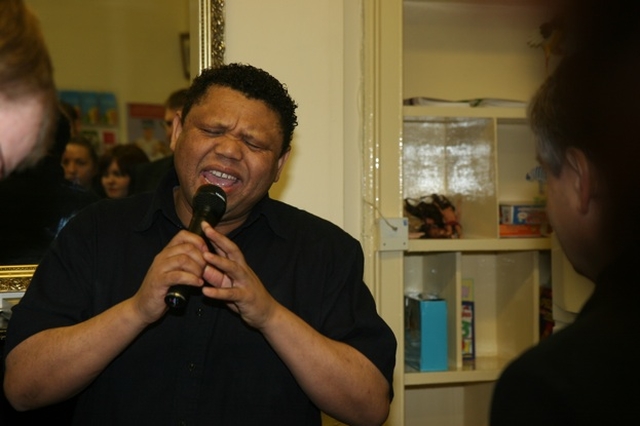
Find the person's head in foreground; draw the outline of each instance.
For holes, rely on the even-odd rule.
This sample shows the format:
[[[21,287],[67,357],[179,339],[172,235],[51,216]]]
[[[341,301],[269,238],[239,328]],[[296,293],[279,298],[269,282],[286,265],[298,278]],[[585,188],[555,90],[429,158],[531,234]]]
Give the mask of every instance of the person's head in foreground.
[[[34,165],[45,155],[52,143],[57,117],[57,101],[51,61],[41,30],[38,19],[22,0],[2,0],[0,4],[0,127],[2,134],[0,141],[0,180],[16,170],[20,170]]]

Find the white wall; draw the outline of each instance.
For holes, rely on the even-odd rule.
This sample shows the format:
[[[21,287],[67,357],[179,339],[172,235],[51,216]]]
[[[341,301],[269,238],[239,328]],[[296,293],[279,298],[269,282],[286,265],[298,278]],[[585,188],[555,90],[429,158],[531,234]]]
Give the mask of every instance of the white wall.
[[[264,69],[286,84],[292,96],[298,104],[298,125],[292,145],[292,154],[281,181],[272,188],[271,195],[332,221],[359,238],[360,216],[360,148],[361,128],[359,116],[360,64],[360,0],[233,0],[225,2],[226,49],[225,62],[245,62]]]

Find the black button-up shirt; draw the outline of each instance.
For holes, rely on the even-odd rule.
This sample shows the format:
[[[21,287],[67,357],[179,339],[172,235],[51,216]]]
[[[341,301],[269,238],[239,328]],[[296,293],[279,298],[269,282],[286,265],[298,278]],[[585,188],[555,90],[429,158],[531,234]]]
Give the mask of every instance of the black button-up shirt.
[[[123,425],[132,424],[177,425],[320,425],[319,411],[299,387],[291,373],[259,332],[248,326],[222,303],[203,297],[199,290],[191,297],[184,312],[168,314],[147,329],[125,350],[79,395],[74,423],[80,425]],[[363,281],[363,254],[358,242],[336,226],[311,214],[266,197],[254,209],[245,224],[228,235],[242,250],[247,261],[273,297],[324,335],[352,346],[369,358],[391,383],[395,359],[396,341],[390,329],[377,314],[373,298]],[[147,193],[121,200],[104,200],[86,209],[67,225],[39,266],[21,303],[15,307],[7,340],[7,351],[34,333],[48,328],[71,325],[91,318],[135,293],[155,256],[183,226],[176,215],[171,189],[177,184],[175,172],[170,172],[155,194]]]

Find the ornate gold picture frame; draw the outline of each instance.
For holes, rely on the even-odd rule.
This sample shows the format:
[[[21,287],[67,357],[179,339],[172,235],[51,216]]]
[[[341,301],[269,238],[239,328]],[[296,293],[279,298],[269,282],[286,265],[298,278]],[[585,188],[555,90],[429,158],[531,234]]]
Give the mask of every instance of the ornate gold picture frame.
[[[0,266],[0,293],[7,293],[22,292],[26,290],[30,282],[37,265],[9,265],[5,266]]]

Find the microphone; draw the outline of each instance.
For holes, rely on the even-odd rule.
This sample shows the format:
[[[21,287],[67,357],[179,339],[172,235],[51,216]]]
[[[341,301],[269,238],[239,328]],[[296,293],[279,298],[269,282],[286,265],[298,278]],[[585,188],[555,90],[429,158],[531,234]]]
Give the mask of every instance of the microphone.
[[[215,227],[225,213],[226,207],[226,193],[219,187],[212,184],[205,184],[198,188],[192,202],[193,212],[193,216],[187,230],[204,238],[204,234],[201,227],[201,222],[205,221],[213,227]],[[177,284],[171,286],[165,297],[165,303],[171,308],[183,308],[187,303],[191,289],[191,286],[183,284]]]

